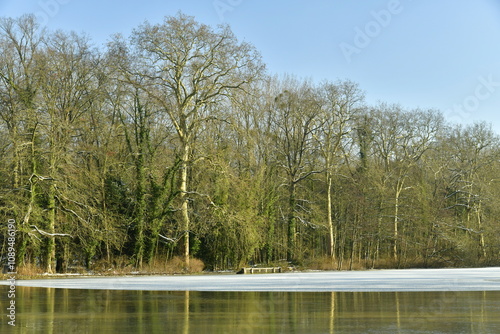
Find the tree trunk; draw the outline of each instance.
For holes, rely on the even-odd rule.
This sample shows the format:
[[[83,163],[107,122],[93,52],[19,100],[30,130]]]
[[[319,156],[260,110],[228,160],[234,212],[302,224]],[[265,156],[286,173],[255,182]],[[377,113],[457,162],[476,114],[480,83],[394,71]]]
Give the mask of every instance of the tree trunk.
[[[138,180],[137,193],[137,201],[136,224],[136,238],[135,253],[137,258],[136,261],[136,265],[138,268],[142,268],[143,259],[144,255],[144,233],[145,225],[146,203],[145,182],[144,159],[142,153],[139,153],[140,155],[137,162],[137,176]]]
[[[56,186],[55,181],[50,181],[51,183],[49,187],[48,212],[47,232],[50,234],[55,234],[56,209]],[[55,237],[52,235],[46,235],[46,242],[45,265],[45,269],[47,273],[54,273],[53,263],[55,260],[55,252],[56,248],[55,241]]]
[[[295,215],[296,189],[296,185],[292,180],[289,186],[289,203],[288,226],[288,237],[287,258],[289,262],[295,260],[296,254],[295,255],[296,249],[296,220]]]
[[[190,146],[188,143],[184,143],[184,149],[182,157],[181,168],[180,192],[181,206],[181,213],[182,223],[184,235],[184,258],[186,266],[189,266],[190,248],[189,237],[190,221],[188,207],[188,203],[189,199],[187,195],[188,187],[188,167],[190,155]]]
[[[399,199],[400,193],[399,188],[396,192],[395,201],[394,212],[393,233],[393,244],[392,246],[393,258],[396,262],[398,259],[398,249],[399,227]]]
[[[17,129],[16,127],[13,131],[13,154],[13,183],[13,187],[14,189],[18,189],[20,184],[19,179],[20,179],[19,175],[20,173],[21,161],[17,140]]]
[[[329,253],[333,261],[336,257],[335,254],[335,245],[336,235],[333,224],[332,213],[332,183],[333,181],[330,172],[327,172],[327,217],[329,232],[329,247],[330,245]]]
[[[476,209],[478,224],[478,229],[480,240],[479,239],[480,243],[481,254],[485,260],[487,258],[487,254],[486,250],[484,234],[481,213],[482,210],[481,205],[481,201]]]
[[[106,230],[111,230],[111,227],[109,225],[109,221],[107,215],[108,210],[107,206],[106,197],[106,190],[105,177],[104,174],[101,178],[100,191],[101,208],[103,216],[103,220]],[[106,257],[107,263],[111,263],[111,249],[109,241],[105,241],[106,255],[105,253]],[[103,169],[105,172],[107,169],[105,166]],[[106,167],[106,160],[104,164]]]
[[[393,235],[393,243],[392,252],[393,258],[396,262],[398,259],[399,243],[398,238],[399,240],[399,208],[400,196],[402,192],[404,185],[405,179],[404,181],[404,178],[398,180],[396,186],[395,198],[394,209]]]

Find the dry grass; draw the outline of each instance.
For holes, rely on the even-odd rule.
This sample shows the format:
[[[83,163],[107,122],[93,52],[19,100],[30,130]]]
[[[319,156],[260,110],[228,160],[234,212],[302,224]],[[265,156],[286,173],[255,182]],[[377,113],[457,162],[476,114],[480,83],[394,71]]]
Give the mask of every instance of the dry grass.
[[[313,259],[308,263],[307,263],[306,267],[313,270],[337,270],[338,268],[338,263],[330,257],[328,256],[324,256],[326,257],[321,257]]]
[[[351,261],[347,259],[341,262],[337,259],[333,259],[328,256],[323,256],[325,257],[320,257],[312,259],[306,264],[306,268],[314,270],[322,270],[326,271],[337,270],[363,270],[368,269],[368,263],[365,261]]]
[[[117,256],[112,259],[112,261],[108,261],[104,259],[99,260],[92,264],[90,268],[90,272],[106,275],[120,275],[129,274],[134,271],[133,265],[132,264],[131,259],[125,256]]]
[[[156,259],[151,263],[146,265],[142,268],[141,272],[152,274],[186,274],[198,273],[202,272],[205,267],[204,263],[200,260],[195,258],[191,258],[189,262],[189,266],[187,266],[183,258],[177,256],[173,258],[168,260],[162,259]]]
[[[391,258],[385,258],[383,259],[379,259],[374,261],[370,263],[371,266],[373,262],[373,269],[393,269],[398,268],[398,264],[399,265],[397,261]]]
[[[205,265],[201,259],[191,258],[188,267],[181,257],[175,257],[171,259],[156,259],[150,264],[143,264],[142,268],[136,268],[133,264],[130,258],[123,256],[121,257],[115,257],[112,261],[100,260],[92,264],[90,270],[80,266],[68,268],[68,274],[97,275],[104,275],[109,276],[137,274],[143,275],[160,274],[193,274],[200,273],[205,269]],[[52,275],[46,275],[44,271],[38,266],[32,264],[28,264],[17,269],[16,279],[48,278]],[[0,272],[0,279],[8,278],[7,274]]]
[[[398,262],[392,259],[381,259],[376,261],[368,260],[355,260],[345,259],[341,262],[339,262],[339,259],[335,259],[335,260],[328,256],[321,257],[315,258],[307,262],[306,268],[314,270],[323,270],[327,271],[332,270],[354,270],[381,269],[394,269],[402,266]]]
[[[200,260],[195,258],[191,258],[189,262],[189,266],[187,266],[182,258],[178,257],[174,257],[174,258],[166,262],[165,269],[166,273],[198,273],[202,272],[205,267],[204,263]]]
[[[130,259],[126,257],[118,257],[113,260],[111,264],[102,260],[95,263],[92,267],[92,271],[95,273],[113,275],[138,274],[189,274],[202,272],[205,266],[202,260],[191,258],[188,267],[181,257],[177,256],[168,260],[164,258],[163,259],[159,258],[155,259],[152,263],[147,264],[143,264],[142,268],[137,268],[132,264]]]
[[[40,276],[45,272],[37,266],[36,266],[32,264],[26,264],[28,265],[21,266],[16,268],[16,272],[15,277],[17,279],[27,279],[36,278]],[[4,279],[11,278],[12,275],[10,275],[6,273],[0,273],[0,279]]]
[[[17,268],[17,274],[20,276],[28,276],[28,277],[40,275],[44,273],[42,269],[39,267],[32,264],[27,264],[23,266]]]

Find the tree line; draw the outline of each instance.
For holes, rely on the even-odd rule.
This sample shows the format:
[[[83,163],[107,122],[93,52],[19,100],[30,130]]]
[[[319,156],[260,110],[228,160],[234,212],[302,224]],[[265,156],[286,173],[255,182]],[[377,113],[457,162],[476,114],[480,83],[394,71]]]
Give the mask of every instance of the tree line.
[[[500,252],[500,189],[499,138],[485,122],[464,126],[448,123],[437,110],[408,109],[391,104],[366,105],[360,86],[349,80],[313,82],[288,76],[269,76],[257,50],[248,43],[238,41],[228,26],[213,28],[181,13],[158,24],[143,23],[126,38],[116,34],[105,47],[95,48],[87,37],[62,31],[50,32],[40,28],[34,16],[0,19],[0,212],[3,217],[1,246],[5,249],[7,220],[17,220],[17,264],[37,266],[47,272],[65,271],[71,266],[113,265],[121,257],[138,269],[157,260],[167,260],[179,255],[188,267],[191,258],[200,258],[209,269],[235,268],[250,263],[271,263],[285,260],[301,265],[320,259],[338,269],[360,264],[368,268],[384,265],[395,267],[448,265],[463,266],[498,263]]]

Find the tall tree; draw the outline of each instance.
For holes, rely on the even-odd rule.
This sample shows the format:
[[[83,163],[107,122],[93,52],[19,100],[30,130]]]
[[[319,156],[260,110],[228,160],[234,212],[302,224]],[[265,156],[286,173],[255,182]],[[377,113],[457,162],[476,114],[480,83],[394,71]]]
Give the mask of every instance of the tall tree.
[[[490,126],[483,122],[464,127],[458,126],[452,129],[447,138],[447,149],[445,155],[448,161],[448,183],[446,196],[450,204],[446,209],[454,211],[456,229],[463,231],[473,248],[466,250],[471,255],[478,255],[468,259],[472,261],[488,258],[486,239],[486,233],[488,220],[486,213],[493,205],[490,190],[498,181],[491,173],[492,168],[500,157],[499,145],[500,141],[499,137],[493,133]]]
[[[372,118],[375,122],[372,127],[374,137],[373,141],[376,152],[380,160],[383,172],[380,184],[383,189],[389,190],[392,210],[392,251],[392,257],[396,260],[398,259],[400,232],[401,210],[402,205],[401,198],[403,191],[411,189],[412,185],[407,184],[410,172],[416,165],[422,156],[431,146],[435,142],[438,132],[442,126],[442,116],[434,111],[423,111],[419,110],[405,111],[398,106],[381,105],[379,109],[373,111]]]
[[[343,156],[347,150],[345,147],[347,141],[352,130],[353,121],[360,110],[364,97],[357,84],[349,81],[334,83],[325,82],[320,89],[322,101],[321,113],[318,118],[320,125],[316,134],[315,133],[316,144],[323,159],[326,181],[327,205],[327,224],[329,231],[329,254],[334,260],[335,256],[335,246],[336,234],[333,219],[333,178],[340,164],[345,163]]]
[[[171,187],[177,166],[175,161],[169,161],[168,157],[159,159],[158,155],[162,153],[168,155],[172,153],[164,147],[166,139],[170,138],[172,131],[162,118],[163,114],[158,112],[156,104],[142,91],[137,88],[129,86],[129,91],[123,97],[119,114],[122,122],[127,150],[127,154],[134,165],[134,181],[135,192],[134,209],[132,221],[131,237],[134,243],[135,264],[140,268],[145,256],[150,264],[152,262],[163,221],[167,212],[171,209],[171,201],[177,191]]]
[[[318,127],[316,121],[321,109],[321,105],[314,89],[307,83],[301,84],[293,79],[281,94],[276,97],[273,112],[273,126],[277,163],[285,173],[286,187],[288,191],[287,222],[288,229],[287,234],[288,239],[287,256],[289,261],[297,260],[296,238],[297,234],[297,221],[299,217],[297,213],[298,206],[297,189],[298,185],[312,175],[321,172],[312,165],[311,153],[315,151],[314,134]]]
[[[11,144],[11,168],[9,189],[15,193],[15,198],[11,202],[15,212],[19,215],[23,215],[23,220],[18,229],[22,232],[19,236],[19,244],[17,252],[18,264],[23,265],[25,261],[25,255],[28,245],[28,237],[35,245],[37,241],[30,232],[29,223],[40,220],[39,199],[38,195],[40,139],[39,129],[40,121],[37,109],[37,93],[40,83],[40,77],[37,72],[37,57],[41,50],[44,31],[40,30],[34,15],[26,15],[17,19],[5,18],[0,18],[0,116],[8,132]],[[27,192],[22,191],[27,188]]]
[[[40,108],[43,112],[46,120],[41,126],[47,142],[46,153],[47,168],[45,182],[48,183],[46,196],[47,200],[47,214],[45,230],[46,245],[44,262],[47,273],[53,271],[53,262],[56,258],[56,247],[55,234],[58,221],[57,215],[58,211],[64,212],[64,202],[71,202],[75,200],[62,191],[69,183],[68,172],[75,170],[71,162],[71,157],[76,147],[75,139],[81,135],[81,126],[82,118],[88,114],[93,105],[98,99],[99,86],[94,70],[98,65],[98,57],[91,51],[88,41],[84,38],[73,33],[69,34],[58,32],[50,35],[46,38],[44,52],[40,56],[38,68],[43,79],[40,88]],[[84,223],[89,223],[76,213],[76,219],[83,219]],[[66,210],[66,213],[72,213],[72,210]]]
[[[184,259],[188,265],[190,250],[189,244],[190,230],[189,197],[190,190],[189,179],[189,170],[192,166],[194,143],[197,134],[205,122],[218,120],[215,106],[230,98],[232,94],[242,91],[248,83],[258,78],[263,69],[260,56],[251,44],[239,42],[228,27],[222,27],[216,31],[206,25],[198,23],[191,17],[181,14],[175,17],[167,17],[162,24],[152,25],[147,22],[134,31],[131,40],[135,58],[135,67],[127,72],[134,72],[145,80],[139,86],[152,97],[169,117],[176,131],[180,145],[179,156],[181,161],[179,182],[180,218],[184,232]]]

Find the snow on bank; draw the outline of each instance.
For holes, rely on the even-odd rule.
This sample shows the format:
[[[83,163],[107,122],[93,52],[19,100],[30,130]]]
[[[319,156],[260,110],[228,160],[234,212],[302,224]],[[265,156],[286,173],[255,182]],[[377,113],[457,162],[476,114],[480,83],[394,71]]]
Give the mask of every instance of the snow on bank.
[[[303,292],[349,291],[358,292],[399,291],[500,291],[500,268],[469,268],[465,269],[416,269],[394,270],[343,271],[293,273],[242,275],[207,275],[185,276],[137,276],[51,279],[17,280],[15,285],[22,286],[54,288],[89,289],[134,290],[178,291],[270,291]],[[8,281],[0,281],[0,285],[8,285]]]

